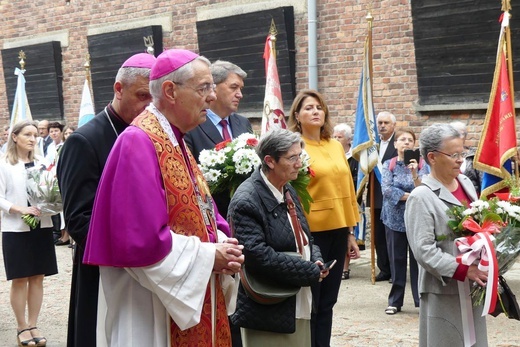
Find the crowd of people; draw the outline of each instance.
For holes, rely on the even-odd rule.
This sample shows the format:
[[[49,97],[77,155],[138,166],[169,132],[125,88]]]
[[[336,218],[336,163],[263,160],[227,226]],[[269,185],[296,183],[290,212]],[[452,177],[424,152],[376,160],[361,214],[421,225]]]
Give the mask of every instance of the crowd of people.
[[[21,122],[4,131],[0,172],[0,199],[2,242],[7,279],[12,281],[11,304],[17,323],[17,337],[19,346],[45,346],[48,342],[36,325],[43,300],[43,279],[58,272],[54,245],[75,243],[67,335],[68,347],[141,346],[330,346],[334,308],[342,280],[350,277],[350,261],[359,258],[363,243],[361,202],[356,197],[358,164],[351,154],[352,128],[345,124],[333,125],[325,97],[315,90],[301,90],[293,101],[288,116],[288,129],[273,130],[260,138],[256,151],[262,163],[231,197],[229,190],[213,197],[198,164],[199,152],[253,131],[250,121],[237,113],[247,73],[230,61],[211,62],[204,57],[184,49],[169,49],[157,56],[139,52],[125,60],[115,78],[113,100],[93,119],[78,129],[55,122]],[[417,146],[416,132],[408,128],[396,128],[396,116],[386,111],[377,115],[382,180],[374,183],[375,198],[368,202],[376,212],[375,241],[379,271],[376,280],[392,282],[385,314],[396,315],[403,305],[408,265],[414,304],[420,311],[420,346],[464,346],[458,283],[467,284],[466,278],[483,286],[487,279],[486,271],[456,263],[452,244],[436,237],[452,233],[446,224],[446,206],[465,204],[477,198],[477,190],[462,170],[474,170],[469,163],[462,166],[469,153],[464,147],[465,130],[456,124],[434,124],[419,133],[420,159],[407,159],[405,152]],[[63,203],[63,212],[52,217],[42,216],[36,228],[29,227],[20,217],[27,214],[37,216],[42,212],[27,202],[24,170],[41,165],[55,166]],[[266,305],[238,272],[246,270],[250,276],[297,289],[287,297]],[[304,150],[308,153],[313,174],[307,189],[313,201],[306,212],[289,182],[298,176]],[[479,317],[481,308],[473,308],[478,347],[487,345],[485,318]],[[331,260],[339,265],[327,267]],[[23,246],[28,252],[17,252]]]

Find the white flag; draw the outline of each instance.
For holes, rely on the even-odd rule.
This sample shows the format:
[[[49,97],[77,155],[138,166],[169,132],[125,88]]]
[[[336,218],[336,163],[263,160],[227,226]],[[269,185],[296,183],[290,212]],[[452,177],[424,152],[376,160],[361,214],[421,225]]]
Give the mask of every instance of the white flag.
[[[94,118],[95,114],[94,108],[88,81],[86,79],[85,81],[83,89],[81,102],[78,123],[78,128],[85,124],[93,118]]]

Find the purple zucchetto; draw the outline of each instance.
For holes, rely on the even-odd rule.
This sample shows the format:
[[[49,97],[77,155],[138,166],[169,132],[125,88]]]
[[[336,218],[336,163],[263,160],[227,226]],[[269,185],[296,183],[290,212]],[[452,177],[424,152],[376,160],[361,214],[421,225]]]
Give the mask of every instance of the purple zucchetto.
[[[155,63],[152,68],[150,74],[150,80],[155,80],[160,78],[178,69],[196,59],[199,55],[195,53],[188,50],[180,49],[169,49],[160,54],[157,58]]]
[[[153,56],[153,55],[146,53],[141,53],[133,55],[124,62],[121,67],[124,68],[144,68],[151,69],[156,61],[158,59]]]

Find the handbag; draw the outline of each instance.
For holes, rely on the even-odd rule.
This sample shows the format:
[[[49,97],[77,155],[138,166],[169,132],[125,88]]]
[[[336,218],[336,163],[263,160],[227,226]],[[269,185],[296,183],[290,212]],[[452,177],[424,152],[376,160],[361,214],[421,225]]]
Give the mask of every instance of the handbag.
[[[246,267],[244,264],[240,271],[240,280],[247,296],[254,301],[260,304],[269,305],[277,304],[298,293],[301,287],[287,284],[273,283],[273,280],[269,278],[253,275],[247,271]],[[282,252],[288,255],[301,258],[304,251],[303,249],[304,245],[307,245],[307,241],[303,235],[304,233],[296,213],[294,202],[287,189],[285,194],[288,210],[294,230],[299,252]]]
[[[513,319],[520,320],[520,308],[515,295],[510,288],[507,283],[505,279],[500,274],[499,279],[498,297],[495,310],[490,314],[496,318],[500,313],[504,313],[508,318]]]
[[[260,304],[269,305],[277,304],[297,294],[301,287],[286,284],[274,283],[272,279],[255,275],[254,276],[248,272],[246,267],[244,264],[240,271],[240,281],[244,289],[247,296],[252,300]],[[301,254],[294,252],[283,252],[286,254],[297,257],[301,257]]]

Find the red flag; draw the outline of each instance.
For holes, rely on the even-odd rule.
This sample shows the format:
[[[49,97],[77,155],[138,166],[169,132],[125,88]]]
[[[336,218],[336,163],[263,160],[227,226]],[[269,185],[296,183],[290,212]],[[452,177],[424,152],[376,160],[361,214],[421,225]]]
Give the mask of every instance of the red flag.
[[[481,163],[497,170],[497,175],[501,174],[502,159],[509,150],[516,148],[516,132],[515,121],[511,99],[508,71],[504,52],[502,52],[499,62],[500,67],[496,70],[499,70],[498,82],[495,91],[494,99],[489,120],[483,134],[482,141],[484,145],[480,153],[478,161]],[[509,158],[512,155],[508,155],[504,160]]]
[[[504,180],[511,176],[509,159],[515,155],[517,151],[516,127],[515,114],[512,91],[508,68],[509,66],[506,59],[512,59],[508,56],[506,40],[509,20],[509,14],[506,12],[502,22],[502,28],[499,40],[495,71],[493,81],[486,117],[483,127],[483,132],[479,142],[474,161],[475,167],[484,172],[481,195],[486,196],[506,186]],[[507,162],[508,165],[503,165]]]
[[[262,121],[261,132],[262,135],[273,129],[280,128],[284,129],[287,127],[283,110],[283,104],[280,83],[276,62],[276,58],[272,41],[273,37],[270,33],[267,38],[265,46],[263,58],[265,59],[266,78],[266,82],[264,102]]]

